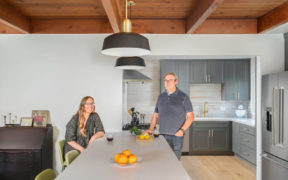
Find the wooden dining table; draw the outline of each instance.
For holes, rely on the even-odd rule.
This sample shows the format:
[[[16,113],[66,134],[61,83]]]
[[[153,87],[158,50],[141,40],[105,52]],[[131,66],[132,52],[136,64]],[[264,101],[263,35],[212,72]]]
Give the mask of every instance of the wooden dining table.
[[[166,141],[163,136],[161,136],[147,140],[136,140],[135,136],[130,134],[128,131],[117,133],[113,133],[113,142],[108,142],[105,137],[96,140],[67,167],[62,173],[57,176],[56,180],[94,180],[98,179],[105,180],[144,180],[163,180],[161,179],[170,180],[185,180],[190,178],[181,163],[177,158]],[[114,155],[128,149],[137,156],[140,161],[132,165],[121,166],[114,162]]]

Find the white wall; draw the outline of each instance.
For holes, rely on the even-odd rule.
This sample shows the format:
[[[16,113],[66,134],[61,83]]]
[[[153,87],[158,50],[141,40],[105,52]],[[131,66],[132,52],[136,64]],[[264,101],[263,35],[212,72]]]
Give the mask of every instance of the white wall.
[[[72,116],[77,111],[81,98],[87,95],[94,97],[95,101],[96,109],[102,120],[106,131],[120,131],[122,123],[122,98],[122,71],[114,69],[115,58],[103,56],[99,53],[102,45],[103,37],[91,35],[86,36],[56,35],[26,35],[18,36],[8,35],[6,36],[0,36],[0,115],[7,114],[11,111],[13,115],[17,114],[20,117],[30,117],[32,110],[49,110],[51,115],[51,120],[54,127],[54,142],[64,138],[65,134],[65,126]],[[57,167],[54,160],[54,166],[59,171],[61,168],[58,155],[58,151],[54,149],[54,155],[57,162]]]
[[[51,114],[51,120],[54,127],[54,142],[64,138],[65,126],[77,109],[81,98],[86,95],[90,95],[95,98],[96,110],[100,115],[104,124],[106,131],[120,131],[122,122],[121,116],[122,106],[122,72],[113,68],[115,62],[115,58],[101,55],[100,51],[102,46],[103,40],[107,35],[100,35],[0,35],[0,114],[2,115],[11,112],[19,117],[31,116],[31,110],[49,110]],[[145,35],[149,38],[152,52],[147,58],[152,59],[153,56],[223,56],[253,56],[258,55],[261,59],[261,71],[265,74],[282,70],[284,69],[284,40],[282,35]],[[55,169],[59,170],[61,169],[57,151],[54,151],[56,164]]]

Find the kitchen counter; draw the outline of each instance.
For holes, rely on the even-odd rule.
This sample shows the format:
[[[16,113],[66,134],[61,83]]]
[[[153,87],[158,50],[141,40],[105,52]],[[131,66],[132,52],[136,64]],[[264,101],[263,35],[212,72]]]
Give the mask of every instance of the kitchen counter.
[[[159,179],[172,180],[178,179],[185,180],[189,180],[190,178],[180,162],[175,155],[162,135],[152,141],[136,141],[136,137],[132,135],[127,131],[119,133],[113,133],[114,139],[112,142],[107,142],[105,137],[96,140],[67,167],[61,174],[57,176],[56,180],[100,179],[135,180]],[[126,149],[128,149],[137,156],[142,157],[142,161],[131,166],[121,166],[113,162],[114,155]]]
[[[250,118],[246,118],[224,117],[197,117],[196,116],[195,121],[230,121],[235,122],[246,125],[253,127],[255,127],[255,119]]]

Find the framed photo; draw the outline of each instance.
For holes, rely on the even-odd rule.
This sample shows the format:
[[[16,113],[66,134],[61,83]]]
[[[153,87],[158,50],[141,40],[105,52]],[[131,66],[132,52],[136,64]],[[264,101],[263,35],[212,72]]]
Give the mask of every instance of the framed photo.
[[[47,110],[32,110],[33,126],[36,127],[46,127],[48,121],[50,117],[49,116],[49,111]]]
[[[31,127],[33,123],[33,118],[31,117],[22,117],[21,119],[20,126],[27,127]]]

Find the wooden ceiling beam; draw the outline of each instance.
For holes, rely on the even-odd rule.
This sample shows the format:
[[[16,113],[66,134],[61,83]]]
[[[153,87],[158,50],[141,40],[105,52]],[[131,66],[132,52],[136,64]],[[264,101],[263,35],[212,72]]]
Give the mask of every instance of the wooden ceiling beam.
[[[86,33],[90,34],[103,33],[112,33],[113,31],[111,27],[108,19],[31,19],[31,33],[42,34],[82,34]],[[192,33],[195,34],[257,34],[257,19],[244,20],[240,19],[207,19],[197,30]],[[186,30],[186,20],[182,19],[176,19],[172,20],[164,19],[133,19],[133,32],[137,33],[150,34],[185,34]]]
[[[208,18],[210,14],[212,14],[216,9],[224,0],[198,0],[196,5],[193,9],[191,13],[187,19],[186,26],[186,33],[192,33]]]
[[[101,0],[102,4],[104,8],[114,33],[120,32],[121,30],[121,20],[120,13],[119,13],[117,4],[115,0]]]
[[[108,19],[93,19],[89,18],[87,19],[32,19],[31,22],[31,33],[40,34],[81,34],[108,33],[112,33],[113,31],[111,28],[110,24]]]
[[[262,33],[280,25],[288,22],[288,2],[274,9],[268,13],[258,19],[258,32],[261,33]]]
[[[29,18],[28,18],[22,14],[21,13],[21,12],[11,5],[7,3],[3,0],[0,0],[0,24],[5,25],[3,26],[8,26],[7,29],[9,29],[15,33],[15,32],[24,33],[30,33],[30,25]]]
[[[257,34],[257,19],[208,19],[198,27],[193,33],[194,34]]]

